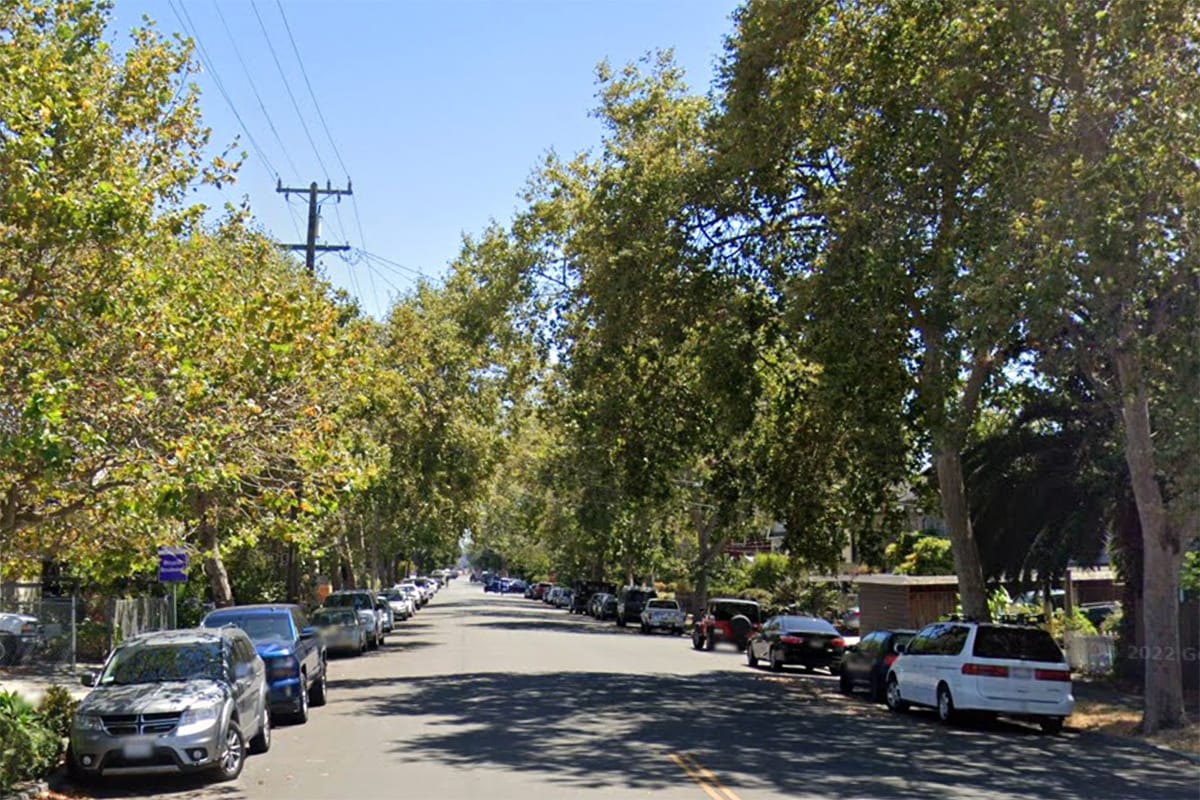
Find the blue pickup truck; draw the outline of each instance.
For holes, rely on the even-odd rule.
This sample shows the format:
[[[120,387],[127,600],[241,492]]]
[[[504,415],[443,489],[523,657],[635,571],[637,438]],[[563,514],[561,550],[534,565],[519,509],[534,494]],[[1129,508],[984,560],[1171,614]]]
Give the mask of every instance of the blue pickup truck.
[[[232,625],[242,629],[248,635],[266,666],[272,717],[281,713],[294,722],[301,723],[308,721],[309,706],[320,706],[326,703],[327,684],[326,651],[318,632],[310,626],[300,606],[291,604],[263,604],[226,607],[211,612],[200,622],[203,627],[218,628]]]

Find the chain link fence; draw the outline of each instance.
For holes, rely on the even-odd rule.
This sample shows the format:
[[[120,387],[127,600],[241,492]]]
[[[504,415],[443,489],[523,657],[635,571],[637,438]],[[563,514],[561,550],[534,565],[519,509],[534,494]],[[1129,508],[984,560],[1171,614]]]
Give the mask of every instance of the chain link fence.
[[[68,596],[42,596],[40,584],[5,584],[0,591],[0,669],[21,667],[50,668],[100,663],[118,642],[140,633],[173,627],[171,597],[85,598],[76,594]]]

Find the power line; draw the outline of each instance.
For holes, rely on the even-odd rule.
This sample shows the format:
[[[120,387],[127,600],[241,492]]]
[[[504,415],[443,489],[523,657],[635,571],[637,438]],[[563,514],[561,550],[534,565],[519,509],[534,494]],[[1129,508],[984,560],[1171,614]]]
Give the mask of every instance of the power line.
[[[223,14],[218,0],[213,0],[213,5],[220,21],[230,41],[236,56],[245,74],[253,94],[283,154],[294,174],[300,174],[287,149],[269,113],[253,79],[252,75],[237,45],[236,40]]]
[[[250,0],[250,4],[257,21],[267,43],[269,51],[275,63],[283,81],[285,88],[299,119],[300,123],[325,177],[329,179],[329,172],[322,158],[309,129],[294,94],[291,89],[287,76],[275,51],[268,32],[254,0]]]
[[[285,30],[300,68],[302,76],[320,121],[338,162],[344,173],[348,176],[349,172],[342,158],[339,150],[332,136],[308,76],[299,50],[291,30],[281,0],[276,0],[276,4],[283,22]]]
[[[180,25],[188,36],[195,42],[200,52],[202,61],[206,65],[215,85],[227,104],[255,152],[272,174],[278,177],[279,173],[267,157],[241,116],[231,97],[225,88],[213,61],[209,55],[198,34],[198,30],[193,24],[185,6],[181,0],[177,10],[174,0],[168,0],[168,4]]]
[[[369,258],[389,266],[412,274],[422,279],[429,279],[429,276],[424,273],[420,270],[403,264],[379,255],[362,250],[362,254]]]

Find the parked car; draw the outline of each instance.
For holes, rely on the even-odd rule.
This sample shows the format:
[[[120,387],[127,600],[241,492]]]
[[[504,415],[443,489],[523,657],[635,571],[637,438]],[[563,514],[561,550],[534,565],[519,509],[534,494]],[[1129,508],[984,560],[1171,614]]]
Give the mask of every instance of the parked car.
[[[74,780],[84,782],[115,772],[176,770],[181,772],[212,771],[219,780],[234,780],[242,772],[246,753],[267,752],[272,741],[266,669],[249,638],[241,629],[230,626],[216,629],[201,628],[148,633],[128,639],[113,650],[99,675],[83,675],[83,685],[95,687],[81,702],[72,723],[66,763]]]
[[[726,642],[731,643],[740,651],[745,650],[748,641],[761,624],[761,613],[759,605],[754,601],[732,598],[712,598],[707,601],[704,616],[693,626],[692,641],[694,649],[714,650],[718,643]]]
[[[615,602],[615,596],[607,592],[598,592],[589,597],[587,612],[592,617],[599,619],[603,605],[609,597],[613,597]]]
[[[842,630],[855,635],[859,634],[861,621],[861,609],[856,606],[849,609],[841,616],[840,623]]]
[[[961,712],[974,711],[1001,714],[1038,722],[1045,733],[1058,733],[1074,705],[1070,669],[1063,654],[1048,632],[1035,626],[955,621],[928,624],[912,637],[888,671],[885,699],[890,710],[901,712],[913,704],[935,708],[941,721],[949,723]]]
[[[377,649],[384,641],[385,636],[382,615],[377,609],[376,599],[373,592],[366,590],[342,590],[333,592],[326,597],[322,607],[329,608],[353,608],[359,615],[367,629],[368,645],[369,649]]]
[[[916,632],[909,629],[875,630],[860,639],[858,643],[847,646],[843,654],[839,685],[842,693],[848,694],[859,688],[866,688],[873,703],[884,701],[886,679],[889,669],[898,656],[898,648],[908,642]]]
[[[311,627],[302,610],[297,604],[235,606],[216,610],[206,615],[200,624],[207,628],[219,628],[232,625],[244,631],[253,643],[258,654],[266,665],[271,714],[281,714],[298,723],[306,723],[310,706],[325,705],[327,690],[327,671],[325,646],[315,628]]]
[[[543,599],[544,593],[554,586],[552,582],[542,581],[535,584],[531,584],[528,590],[527,596],[531,599],[535,599],[539,600]]]
[[[523,580],[517,579],[509,580],[509,582],[503,593],[524,594],[528,585]]]
[[[638,621],[647,601],[658,596],[654,588],[635,586],[624,586],[617,592],[617,599],[616,624],[621,627],[632,621]]]
[[[562,609],[564,608],[569,609],[573,599],[573,591],[568,588],[562,587],[554,599],[553,605],[557,608]]]
[[[785,665],[800,665],[810,671],[821,666],[836,675],[840,668],[846,641],[839,632],[829,621],[815,617],[795,615],[782,615],[767,619],[759,630],[750,636],[745,649],[749,666],[756,667],[760,660],[767,662],[773,671],[781,671]]]
[[[400,582],[395,588],[403,592],[413,600],[414,608],[418,610],[426,605],[427,601],[425,596],[416,585],[410,582]]]
[[[375,610],[381,621],[381,632],[385,635],[394,631],[396,619],[392,608],[388,600],[385,596],[376,594],[374,598]]]
[[[486,593],[490,592],[500,594],[505,593],[507,589],[508,579],[499,577],[495,577],[489,582],[484,584],[483,591]]]
[[[572,603],[568,610],[572,613],[585,614],[590,613],[591,601],[592,597],[599,593],[612,593],[617,590],[613,584],[600,581],[579,581],[574,584]]]
[[[544,603],[553,606],[557,606],[557,599],[564,590],[564,587],[558,586],[553,586],[546,591],[542,599]]]
[[[314,612],[311,621],[314,628],[318,630],[328,653],[337,653],[360,655],[368,650],[368,628],[358,614],[351,608],[321,608]]]
[[[392,587],[381,592],[379,596],[387,602],[392,610],[394,620],[404,621],[412,617],[415,612],[415,607],[413,601],[409,595],[397,587]]]
[[[17,613],[0,613],[0,666],[9,666],[19,664],[26,654],[34,650],[45,638],[43,626],[35,616]]]
[[[685,613],[675,599],[667,599],[653,598],[648,601],[640,616],[642,634],[648,634],[656,630],[665,630],[679,636],[684,633]]]

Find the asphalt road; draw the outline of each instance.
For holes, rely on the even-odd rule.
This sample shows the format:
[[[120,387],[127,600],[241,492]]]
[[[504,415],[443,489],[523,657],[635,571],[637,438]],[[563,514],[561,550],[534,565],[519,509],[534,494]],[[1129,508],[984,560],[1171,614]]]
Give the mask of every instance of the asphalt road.
[[[81,796],[248,800],[382,799],[611,800],[648,797],[665,800],[772,800],[783,798],[1186,798],[1200,797],[1200,766],[1176,756],[1077,732],[1047,738],[1031,726],[1000,721],[945,728],[928,713],[892,714],[859,698],[841,698],[831,677],[790,671],[781,676],[749,669],[735,651],[696,652],[685,637],[643,636],[518,597],[484,594],[479,586],[458,579],[390,637],[383,649],[364,657],[332,660],[329,704],[313,710],[306,726],[277,726],[271,752],[250,758],[239,781],[215,785],[191,778],[122,779],[82,791],[60,783],[58,788]]]

